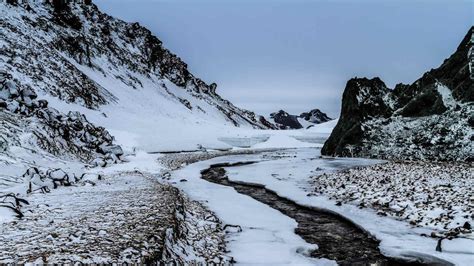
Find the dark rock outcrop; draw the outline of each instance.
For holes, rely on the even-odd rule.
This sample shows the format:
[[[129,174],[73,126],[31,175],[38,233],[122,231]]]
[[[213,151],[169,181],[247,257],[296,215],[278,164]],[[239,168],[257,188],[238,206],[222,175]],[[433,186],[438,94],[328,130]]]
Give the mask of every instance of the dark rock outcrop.
[[[306,112],[301,113],[299,117],[302,118],[307,121],[312,123],[317,124],[323,123],[332,120],[326,113],[324,113],[318,109],[313,109],[312,111]]]
[[[304,127],[299,123],[299,122],[296,115],[291,115],[286,112],[282,110],[278,110],[280,111],[270,114],[270,118],[275,122],[280,129],[300,129]]]
[[[31,126],[38,145],[45,150],[57,156],[63,156],[66,154],[71,154],[81,159],[86,161],[99,156],[106,156],[111,153],[116,157],[117,161],[123,152],[120,146],[113,144],[113,138],[105,128],[93,124],[88,121],[84,115],[78,112],[70,112],[66,114],[48,106],[47,100],[37,100],[37,95],[30,87],[19,87],[10,74],[0,70],[0,99],[3,104],[0,104],[0,112],[9,112],[21,115],[25,119],[32,119]]]
[[[399,84],[392,90],[388,89],[380,79],[355,78],[348,81],[342,99],[341,115],[338,123],[322,149],[322,154],[334,156],[356,156],[382,158],[439,160],[465,160],[469,161],[473,159],[472,134],[470,130],[469,120],[473,111],[474,81],[470,78],[468,52],[472,45],[471,40],[473,33],[472,27],[453,55],[446,59],[440,67],[429,71],[411,85]]]
[[[306,127],[309,128],[315,124],[319,124],[333,120],[324,113],[318,109],[314,109],[308,112],[304,112],[299,115],[293,115],[289,114],[285,111],[281,110],[277,112],[270,114],[270,117],[279,129],[300,129],[304,127],[302,124],[303,120],[307,121],[310,125]]]
[[[384,95],[388,92],[388,89],[383,81],[378,78],[369,79],[365,78],[355,78],[348,81],[342,99],[341,115],[339,120],[331,135],[322,148],[322,154],[342,154],[346,145],[359,145],[363,137],[362,123],[372,117],[386,117],[390,116],[392,112],[391,108],[386,105],[383,99]]]

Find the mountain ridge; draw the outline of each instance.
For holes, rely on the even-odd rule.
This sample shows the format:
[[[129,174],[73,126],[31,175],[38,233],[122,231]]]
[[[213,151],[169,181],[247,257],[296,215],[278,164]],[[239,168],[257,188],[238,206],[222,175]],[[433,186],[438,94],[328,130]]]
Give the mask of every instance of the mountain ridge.
[[[184,89],[193,97],[214,106],[216,110],[224,115],[226,120],[236,126],[247,125],[257,128],[267,128],[271,125],[252,112],[238,108],[218,95],[216,91],[217,87],[216,83],[208,84],[193,75],[182,60],[163,46],[161,41],[148,30],[137,23],[127,23],[101,12],[94,4],[76,3],[70,2],[62,9],[58,11],[48,4],[29,2],[27,6],[8,6],[17,10],[22,16],[3,21],[3,25],[12,39],[25,41],[17,43],[6,39],[7,45],[2,54],[16,58],[18,65],[23,65],[28,61],[33,60],[34,64],[27,69],[12,67],[16,64],[7,64],[8,72],[14,70],[23,76],[30,77],[32,87],[41,88],[46,92],[66,102],[77,103],[90,108],[97,108],[101,105],[116,101],[113,95],[100,84],[92,80],[69,61],[72,59],[80,65],[88,67],[107,76],[112,75],[117,80],[134,89],[143,87],[142,76],[149,79],[167,79],[177,86]],[[187,99],[167,93],[188,109],[197,108]],[[30,37],[21,33],[34,32]],[[30,51],[26,53],[18,53],[19,50]],[[108,70],[102,65],[107,62]],[[51,66],[51,72],[46,65]],[[160,87],[162,83],[154,85]],[[57,71],[59,67],[63,71]]]
[[[290,114],[283,110],[279,110],[278,112],[271,113],[269,117],[276,125],[280,129],[295,129],[308,128],[318,124],[330,121],[333,119],[329,117],[324,113],[318,109],[313,109],[308,112],[304,112],[299,115],[294,115]]]
[[[412,160],[442,160],[473,161],[472,133],[474,82],[470,77],[469,68],[468,52],[472,45],[473,28],[472,26],[453,54],[438,67],[427,72],[420,78],[410,85],[398,84],[393,90],[389,89],[381,79],[377,77],[372,79],[362,78],[354,78],[348,81],[342,97],[341,115],[338,123],[322,149],[322,154],[334,156],[355,156],[377,158]]]

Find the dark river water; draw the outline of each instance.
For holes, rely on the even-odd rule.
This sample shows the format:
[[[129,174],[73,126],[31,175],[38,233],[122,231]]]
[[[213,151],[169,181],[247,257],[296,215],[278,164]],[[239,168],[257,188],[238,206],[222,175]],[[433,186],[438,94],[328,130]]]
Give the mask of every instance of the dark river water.
[[[224,167],[237,167],[243,164],[219,164],[201,172],[203,179],[213,183],[232,187],[238,192],[249,196],[279,211],[285,215],[292,218],[297,221],[299,227],[294,231],[309,243],[316,244],[320,247],[311,253],[311,257],[321,258],[325,258],[337,261],[341,265],[427,265],[417,261],[406,261],[390,258],[382,255],[378,247],[379,242],[357,226],[346,219],[336,214],[326,211],[300,205],[290,200],[280,197],[275,193],[266,189],[262,186],[232,181],[227,178]]]

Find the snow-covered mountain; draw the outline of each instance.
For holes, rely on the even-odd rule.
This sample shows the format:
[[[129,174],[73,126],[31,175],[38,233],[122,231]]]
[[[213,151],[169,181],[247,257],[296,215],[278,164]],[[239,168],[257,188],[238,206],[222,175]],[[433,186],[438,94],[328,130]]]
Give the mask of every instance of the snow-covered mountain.
[[[270,116],[270,121],[274,122],[280,129],[299,129],[303,128],[303,127],[298,120],[298,116],[294,115],[290,115],[290,114],[283,110],[279,110],[278,112],[271,113]]]
[[[184,144],[188,139],[204,137],[213,128],[231,126],[264,129],[274,127],[271,123],[249,111],[241,109],[219,96],[216,83],[208,84],[193,75],[181,59],[162,46],[162,42],[148,30],[137,23],[128,23],[104,14],[91,1],[55,1],[56,6],[44,1],[6,1],[14,4],[0,3],[0,20],[2,33],[0,39],[0,59],[3,76],[19,91],[31,91],[51,107],[61,112],[78,111],[86,116],[94,124],[103,126],[126,142],[131,140],[139,146],[151,148],[152,144],[169,142],[170,139],[182,139]],[[17,113],[13,106],[18,105],[16,98],[3,97],[10,109],[1,108],[2,115],[9,117]],[[149,133],[143,132],[143,128],[148,132],[150,128],[155,128],[155,132]],[[36,108],[29,115],[36,118]],[[20,112],[20,116],[26,115]]]
[[[84,181],[89,178],[87,174],[90,167],[107,166],[123,161],[126,154],[135,154],[136,150],[151,152],[189,150],[200,148],[228,148],[227,144],[217,139],[237,130],[274,128],[273,124],[249,111],[241,109],[219,96],[216,83],[207,84],[190,73],[185,63],[178,57],[163,47],[162,42],[148,30],[137,23],[128,23],[104,14],[90,1],[12,1],[0,1],[0,169],[0,192],[12,192],[12,187],[23,186],[17,190],[23,194],[28,191],[45,190]],[[13,199],[14,210],[19,202]]]
[[[326,155],[357,156],[399,159],[444,160],[470,161],[474,159],[473,135],[474,119],[474,83],[471,77],[468,53],[473,44],[473,28],[471,28],[453,55],[444,61],[440,67],[429,71],[411,85],[399,84],[392,90],[388,88],[383,81],[378,78],[369,79],[365,78],[355,78],[348,81],[343,95],[341,113],[338,123],[322,149],[322,153]]]
[[[327,114],[318,109],[314,109],[308,112],[304,112],[299,115],[299,117],[310,123],[314,124],[318,124],[327,122],[333,119],[327,115]]]
[[[308,128],[321,123],[327,122],[331,120],[327,115],[318,109],[314,109],[308,112],[304,112],[299,115],[292,115],[283,110],[270,114],[269,120],[275,124],[276,124],[278,128],[283,129],[295,129]]]

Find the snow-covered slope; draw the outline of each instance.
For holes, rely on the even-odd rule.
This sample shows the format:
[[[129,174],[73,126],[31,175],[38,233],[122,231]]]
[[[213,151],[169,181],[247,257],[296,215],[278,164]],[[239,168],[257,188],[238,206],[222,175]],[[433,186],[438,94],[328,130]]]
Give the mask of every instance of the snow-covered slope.
[[[27,192],[38,191],[45,192],[60,186],[67,186],[86,181],[91,167],[106,166],[120,162],[138,150],[150,152],[185,150],[195,150],[199,146],[223,149],[231,146],[218,140],[238,130],[248,130],[273,128],[272,124],[251,112],[239,108],[217,95],[217,84],[207,84],[191,74],[182,60],[163,47],[161,41],[148,30],[135,23],[127,23],[102,13],[89,1],[0,1],[0,207],[5,207],[10,214],[21,209],[18,202],[8,194],[24,196]]]
[[[0,39],[1,54],[0,59],[2,69],[13,77],[12,81],[19,88],[28,88],[36,92],[41,99],[47,99],[50,105],[62,111],[78,110],[85,114],[91,121],[104,126],[123,138],[125,128],[130,138],[141,138],[134,143],[150,149],[150,143],[167,142],[170,138],[187,140],[206,135],[211,129],[233,126],[266,129],[274,126],[251,112],[236,107],[228,101],[221,98],[216,92],[217,84],[209,85],[192,75],[183,61],[164,47],[159,39],[137,23],[127,23],[109,16],[99,11],[94,4],[71,3],[59,11],[41,1],[27,1],[28,4],[12,5],[0,2],[0,19],[2,33]],[[144,129],[155,128],[153,134],[142,134]]]
[[[453,55],[446,59],[441,66],[426,73],[411,85],[398,84],[394,90],[389,89],[380,78],[355,78],[348,81],[343,95],[341,113],[338,123],[322,149],[322,153],[326,155],[358,156],[397,159],[474,161],[473,131],[474,123],[474,83],[470,76],[468,65],[468,51],[472,45],[473,28],[471,28]]]

